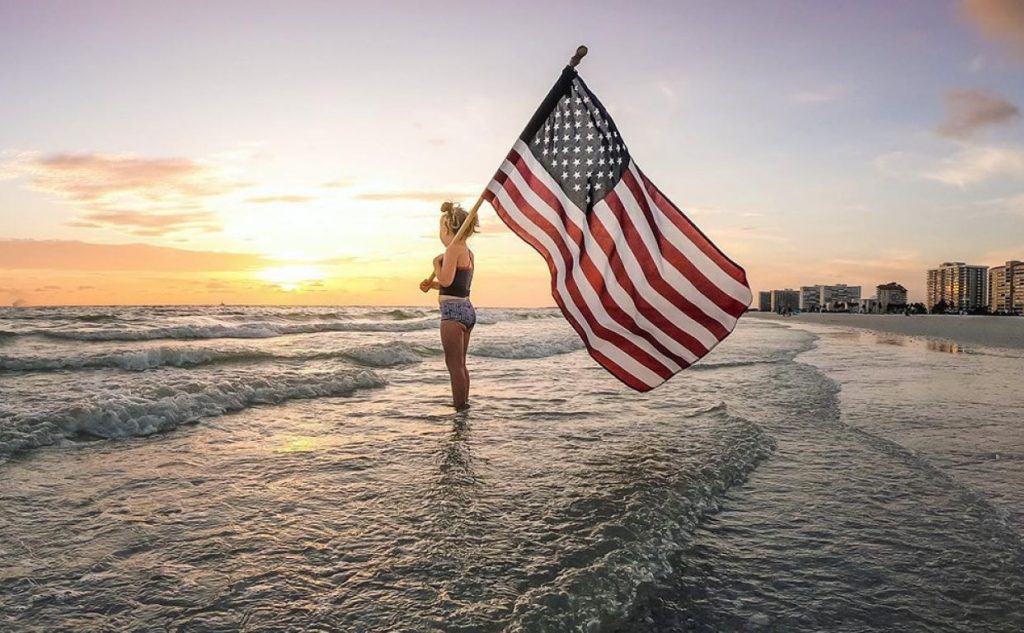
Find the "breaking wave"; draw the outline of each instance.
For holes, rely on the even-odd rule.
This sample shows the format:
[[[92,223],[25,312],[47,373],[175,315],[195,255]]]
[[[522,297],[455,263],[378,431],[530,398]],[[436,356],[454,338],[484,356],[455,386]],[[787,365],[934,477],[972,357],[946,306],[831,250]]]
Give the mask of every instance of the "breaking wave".
[[[297,374],[273,378],[251,376],[226,378],[198,388],[192,381],[174,385],[164,385],[148,397],[129,393],[106,394],[93,401],[47,413],[15,415],[0,427],[0,462],[17,453],[57,443],[65,439],[81,436],[109,439],[152,435],[186,424],[263,404],[277,404],[290,400],[351,395],[361,389],[382,387],[386,382],[367,368],[339,371]]]
[[[469,351],[469,355],[488,358],[513,359],[536,359],[573,352],[584,349],[582,341],[576,337],[551,340],[524,340],[520,339],[503,341],[486,341],[479,344],[471,343]]]
[[[328,332],[402,332],[437,328],[437,318],[430,317],[417,320],[395,321],[364,321],[338,322],[324,321],[299,324],[264,322],[237,324],[210,324],[144,328],[133,330],[95,330],[35,331],[30,333],[53,338],[86,341],[129,341],[171,339],[255,338],[269,338],[293,334]]]
[[[221,348],[162,346],[139,350],[127,350],[104,353],[51,356],[0,357],[0,370],[19,371],[47,371],[77,369],[112,368],[128,371],[142,371],[163,367],[190,367],[222,363],[243,362],[254,362],[268,360],[310,360],[338,358],[348,360],[359,365],[381,368],[420,362],[423,357],[438,353],[431,348],[413,345],[400,341],[354,346],[336,350],[308,353],[282,354],[251,348]]]
[[[723,404],[708,410],[723,420],[714,446],[710,446],[704,463],[688,464],[664,480],[629,493],[630,503],[612,523],[604,526],[587,551],[571,553],[556,578],[522,594],[514,606],[511,623],[506,630],[514,633],[615,630],[630,614],[645,585],[674,573],[671,562],[673,555],[687,547],[690,535],[701,519],[717,510],[728,490],[744,481],[760,462],[774,452],[775,442],[760,426],[725,413]],[[609,490],[598,494],[615,495],[617,491]]]

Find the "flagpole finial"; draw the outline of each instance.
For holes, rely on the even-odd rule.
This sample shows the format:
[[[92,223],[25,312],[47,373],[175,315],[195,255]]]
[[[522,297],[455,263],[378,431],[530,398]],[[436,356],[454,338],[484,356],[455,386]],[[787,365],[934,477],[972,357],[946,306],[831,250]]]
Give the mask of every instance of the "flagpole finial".
[[[575,68],[580,62],[584,56],[588,53],[588,48],[584,45],[580,45],[577,49],[575,53],[571,58],[569,62],[569,67]]]

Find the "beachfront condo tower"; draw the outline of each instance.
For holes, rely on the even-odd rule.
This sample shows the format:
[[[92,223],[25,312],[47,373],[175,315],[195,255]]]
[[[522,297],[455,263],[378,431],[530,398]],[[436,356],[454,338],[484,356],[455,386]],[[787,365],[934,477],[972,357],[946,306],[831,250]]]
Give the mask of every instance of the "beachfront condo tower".
[[[845,284],[836,284],[834,285],[823,285],[819,287],[819,303],[821,311],[857,311],[860,303],[862,286],[849,286]]]
[[[814,285],[812,286],[802,286],[800,289],[799,307],[802,312],[813,312],[820,311],[820,293],[821,285]]]
[[[758,307],[759,311],[764,312],[771,312],[771,291],[759,291],[759,302]]]
[[[1024,262],[1016,260],[1006,261],[1005,265],[991,268],[989,272],[989,308],[992,313],[999,314],[1011,314],[1020,315],[1024,314]]]
[[[988,306],[987,296],[988,292],[987,281],[988,266],[970,265],[960,262],[944,262],[938,268],[927,270],[926,288],[928,309],[932,310],[941,303],[947,311],[957,312],[962,311],[972,311]]]
[[[799,307],[799,293],[795,290],[789,288],[784,290],[772,290],[770,295],[771,299],[771,311],[780,314],[787,314],[795,312]]]

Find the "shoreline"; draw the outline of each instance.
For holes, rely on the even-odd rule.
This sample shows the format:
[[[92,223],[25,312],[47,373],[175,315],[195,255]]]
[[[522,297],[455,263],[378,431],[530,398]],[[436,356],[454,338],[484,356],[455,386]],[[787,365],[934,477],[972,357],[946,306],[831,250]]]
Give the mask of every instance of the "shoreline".
[[[921,337],[950,341],[963,345],[973,345],[1009,349],[1024,349],[1024,317],[963,316],[953,315],[915,315],[911,316],[834,313],[804,313],[790,317],[783,317],[773,313],[749,312],[744,316],[793,324],[808,324],[856,328],[882,333]]]

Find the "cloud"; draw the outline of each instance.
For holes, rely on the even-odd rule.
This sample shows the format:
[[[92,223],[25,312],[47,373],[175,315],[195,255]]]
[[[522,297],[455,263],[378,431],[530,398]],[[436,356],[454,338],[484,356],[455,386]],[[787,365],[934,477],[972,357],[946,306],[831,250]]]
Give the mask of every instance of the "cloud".
[[[412,201],[434,203],[439,204],[446,200],[454,200],[459,201],[477,198],[478,193],[443,191],[393,191],[389,192],[367,192],[356,195],[354,199],[368,201]]]
[[[925,171],[923,176],[927,179],[963,188],[1000,176],[1024,176],[1024,150],[1017,148],[990,146],[992,147],[973,147],[965,148]]]
[[[68,201],[86,212],[78,226],[93,228],[108,226],[119,228],[128,227],[133,234],[140,228],[150,233],[159,228],[162,233],[197,228],[209,231],[216,223],[212,214],[203,211],[204,204],[211,199],[248,185],[227,178],[211,163],[185,158],[148,158],[125,154],[67,153],[44,156],[35,152],[23,152],[0,164],[0,179],[25,179],[29,189],[43,192]],[[156,216],[152,221],[143,218],[147,215]]]
[[[212,212],[177,213],[148,213],[125,211],[99,211],[83,214],[82,219],[66,223],[70,226],[80,228],[96,228],[113,227],[124,230],[135,235],[157,236],[186,229],[190,229],[203,232],[216,232],[221,228]]]
[[[839,85],[830,85],[807,89],[800,90],[791,94],[790,98],[794,101],[805,104],[817,104],[835,101],[847,95],[849,91],[845,86]]]
[[[950,90],[945,97],[948,112],[945,120],[938,126],[937,131],[940,135],[963,140],[969,138],[982,128],[1010,122],[1022,116],[1019,108],[1005,98],[985,90],[969,89]]]
[[[351,186],[353,183],[347,180],[341,179],[323,183],[320,187],[327,188],[343,188]]]
[[[246,271],[268,266],[272,261],[258,255],[189,250],[140,244],[99,244],[68,240],[0,239],[0,269],[35,269],[40,270],[202,272],[223,271]]]
[[[1024,61],[1024,3],[1019,0],[963,0],[962,4],[965,13],[969,20],[987,37],[1008,47],[1013,54]]]
[[[963,188],[1001,177],[1019,178],[1024,176],[1024,148],[1010,146],[977,146],[962,148],[955,153],[944,158],[936,158],[912,152],[892,152],[875,157],[874,164],[879,170],[891,177],[929,180],[952,186]]]
[[[247,202],[259,204],[274,203],[299,203],[311,201],[315,198],[310,196],[298,195],[278,195],[274,196],[269,196],[251,197],[246,199]]]
[[[1007,196],[985,200],[978,202],[976,205],[982,209],[982,215],[1004,215],[1017,216],[1024,219],[1024,192]]]

